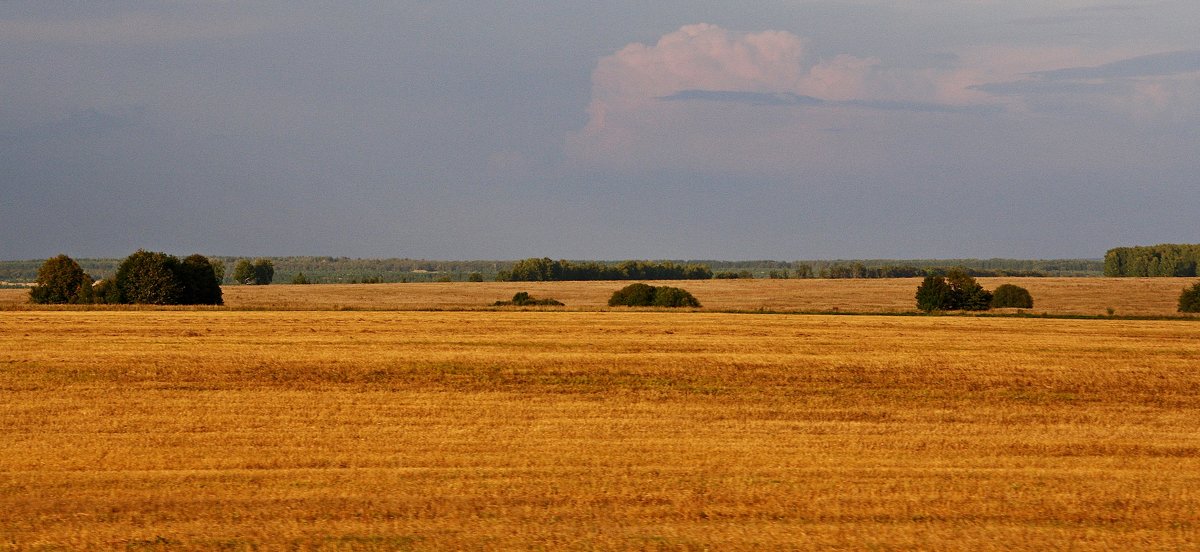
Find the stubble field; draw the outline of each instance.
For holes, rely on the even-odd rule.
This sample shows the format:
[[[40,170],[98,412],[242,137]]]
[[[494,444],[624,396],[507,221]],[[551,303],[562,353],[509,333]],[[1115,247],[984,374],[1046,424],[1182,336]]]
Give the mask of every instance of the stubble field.
[[[14,311],[0,315],[0,547],[88,549],[721,549],[778,548],[1034,550],[1185,549],[1200,546],[1200,324],[1187,321],[1071,320],[950,317],[756,315],[712,313],[513,311],[444,312],[266,311]],[[293,295],[291,287],[254,290]],[[228,289],[230,304],[249,300]]]
[[[284,285],[254,286],[224,286],[224,299],[229,310],[364,310],[479,309],[512,297],[515,292],[526,291],[537,297],[552,297],[565,303],[568,310],[595,310],[604,307],[612,293],[630,282],[520,282]],[[651,284],[684,287],[698,298],[707,310],[771,310],[775,311],[896,313],[915,311],[915,291],[921,280],[917,278],[896,279],[712,280],[655,282]],[[1107,315],[1110,308],[1118,316],[1175,316],[1179,293],[1197,280],[1181,278],[979,278],[979,282],[988,290],[1007,283],[1028,288],[1036,303],[1030,313],[1064,315]],[[0,310],[26,308],[28,290],[0,289]]]

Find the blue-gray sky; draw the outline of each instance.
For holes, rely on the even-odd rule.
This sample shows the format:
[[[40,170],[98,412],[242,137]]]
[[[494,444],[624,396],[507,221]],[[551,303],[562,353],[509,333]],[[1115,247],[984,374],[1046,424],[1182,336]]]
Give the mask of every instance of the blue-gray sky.
[[[1110,246],[1200,240],[1196,214],[1200,193],[1200,2],[1184,1],[978,0],[663,2],[124,2],[0,1],[0,259],[39,258],[63,252],[76,257],[123,256],[138,248],[189,254],[476,258],[756,258],[1099,257]]]

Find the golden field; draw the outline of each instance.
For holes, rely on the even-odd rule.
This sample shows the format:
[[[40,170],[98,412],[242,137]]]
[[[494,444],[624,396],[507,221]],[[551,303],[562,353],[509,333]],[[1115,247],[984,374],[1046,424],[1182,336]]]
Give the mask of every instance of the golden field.
[[[275,310],[397,310],[485,308],[498,300],[509,300],[515,292],[526,291],[537,297],[552,297],[565,303],[568,310],[593,310],[604,307],[612,293],[630,282],[522,282],[286,285],[254,286],[224,286],[223,291],[228,309]],[[822,312],[826,311],[888,313],[915,311],[915,291],[921,279],[787,280],[714,280],[655,282],[650,283],[681,287],[693,293],[707,310],[760,310]],[[979,278],[979,282],[988,290],[1009,282],[1029,289],[1035,300],[1032,313],[1083,315],[1105,315],[1111,307],[1117,316],[1175,316],[1179,293],[1197,280],[1187,278]],[[28,301],[28,290],[0,289],[0,309],[19,308]]]
[[[340,312],[201,310],[57,311],[11,310],[0,315],[0,549],[658,549],[1180,550],[1200,548],[1200,325],[1189,321],[1071,320],[953,317],[824,316],[604,311]],[[351,306],[351,293],[371,286],[226,288],[230,307],[251,307],[257,301]],[[605,296],[597,286],[578,284],[546,287],[565,302]],[[707,306],[758,308],[717,300],[723,281],[693,290]],[[401,302],[402,289],[435,294],[438,284],[381,287]],[[478,298],[511,295],[500,283],[481,285]],[[788,305],[813,289],[797,285]]]

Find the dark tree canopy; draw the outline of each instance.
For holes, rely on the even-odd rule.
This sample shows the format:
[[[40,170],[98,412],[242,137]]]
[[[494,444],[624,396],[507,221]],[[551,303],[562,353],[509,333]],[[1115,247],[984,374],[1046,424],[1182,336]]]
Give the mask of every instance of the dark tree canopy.
[[[992,299],[992,294],[980,286],[975,279],[962,270],[953,269],[945,276],[930,275],[926,277],[918,287],[916,294],[917,307],[922,311],[929,312],[936,310],[987,310],[990,306]]]
[[[213,267],[207,257],[200,255],[191,255],[182,261],[165,253],[140,250],[125,259],[118,268],[113,282],[100,291],[103,301],[112,303],[172,305],[177,304],[199,304],[218,305],[223,304],[221,288]]]
[[[182,304],[222,305],[223,299],[219,279],[216,274],[215,268],[206,256],[195,254],[184,259],[180,266],[180,274],[184,289],[182,300]]]
[[[1025,288],[1011,284],[1004,284],[997,287],[993,294],[991,305],[992,308],[1033,308],[1033,303],[1032,296]]]
[[[1186,313],[1196,313],[1200,312],[1200,281],[1189,288],[1184,289],[1180,296],[1178,304],[1178,311]]]
[[[160,252],[151,252],[139,250],[125,259],[118,268],[115,279],[116,286],[120,303],[145,304],[182,304],[184,296],[184,285],[181,275],[180,263],[177,258]]]
[[[49,259],[39,268],[35,286],[30,290],[30,300],[35,303],[46,304],[55,304],[91,302],[91,279],[82,269],[76,261],[64,254]]]
[[[267,259],[260,259],[255,261],[253,266],[254,282],[257,285],[267,285],[272,283],[274,275],[274,267],[273,262]]]
[[[694,296],[685,290],[678,288],[666,286],[652,286],[642,283],[635,283],[614,292],[608,303],[609,306],[632,306],[683,307],[700,308],[700,303]]]

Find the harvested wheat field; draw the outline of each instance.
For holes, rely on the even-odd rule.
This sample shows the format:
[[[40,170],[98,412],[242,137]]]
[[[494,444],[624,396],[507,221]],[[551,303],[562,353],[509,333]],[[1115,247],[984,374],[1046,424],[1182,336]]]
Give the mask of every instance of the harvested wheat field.
[[[592,310],[604,307],[612,293],[630,282],[601,281],[597,282],[518,282],[235,286],[225,286],[223,292],[228,309],[273,310],[396,310],[485,308],[498,300],[507,300],[518,291],[527,291],[537,297],[552,297],[565,303],[568,310]],[[819,312],[831,311],[884,313],[915,312],[915,291],[921,279],[806,280],[711,280],[658,282],[654,284],[676,286],[690,290],[708,310],[761,310]],[[1196,280],[1185,278],[979,278],[979,282],[989,290],[1007,282],[1027,288],[1036,300],[1031,314],[1107,315],[1110,308],[1117,316],[1175,316],[1179,293]],[[0,309],[26,308],[28,290],[0,290]]]
[[[0,541],[13,549],[781,549],[785,548],[1016,550],[1193,549],[1200,543],[1200,324],[1183,321],[1063,320],[952,317],[824,316],[633,312],[290,312],[148,311],[17,311],[0,313]]]

